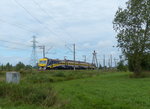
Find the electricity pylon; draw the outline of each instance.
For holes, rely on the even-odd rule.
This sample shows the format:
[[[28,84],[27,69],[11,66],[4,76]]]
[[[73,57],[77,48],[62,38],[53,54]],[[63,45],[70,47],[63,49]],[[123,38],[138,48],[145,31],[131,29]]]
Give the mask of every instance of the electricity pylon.
[[[97,54],[95,50],[94,50],[93,54],[92,63],[94,65],[97,67],[98,67],[97,56]]]
[[[36,36],[33,36],[33,41],[31,41],[32,43],[32,49],[31,62],[32,67],[36,67],[37,65],[37,55],[36,50],[37,46],[36,45],[37,41],[36,40]]]

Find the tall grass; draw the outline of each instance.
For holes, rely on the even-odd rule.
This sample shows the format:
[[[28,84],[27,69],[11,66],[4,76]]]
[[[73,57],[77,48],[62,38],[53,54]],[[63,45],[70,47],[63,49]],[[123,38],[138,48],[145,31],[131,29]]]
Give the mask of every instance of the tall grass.
[[[20,104],[29,106],[34,105],[38,107],[41,107],[45,109],[51,108],[53,106],[58,106],[59,104],[59,107],[65,104],[67,104],[64,99],[63,101],[58,97],[59,95],[53,90],[54,89],[50,86],[58,83],[59,84],[63,82],[60,81],[65,81],[72,82],[68,80],[80,81],[79,80],[74,80],[77,79],[83,80],[80,78],[84,78],[91,79],[88,77],[96,77],[96,76],[106,72],[108,71],[103,72],[99,70],[79,70],[75,71],[69,70],[60,70],[42,71],[31,70],[29,71],[21,71],[21,83],[19,84],[9,84],[2,82],[0,82],[0,101],[4,102],[2,99],[9,101],[4,103],[5,105],[9,105],[9,103],[16,104],[20,106]],[[79,99],[83,99],[86,100],[86,98],[82,98],[82,94],[81,93],[81,97],[80,94],[78,95]],[[78,87],[80,84],[81,83],[77,84],[76,83],[75,87]],[[5,73],[1,73],[3,74],[1,76],[5,77]],[[72,93],[71,96],[75,94],[76,93]],[[94,106],[97,105],[97,101],[95,105],[94,103]],[[70,87],[70,85],[67,85],[66,88],[69,86]],[[66,89],[64,89],[60,92],[64,92],[62,91]],[[5,107],[4,104],[2,108]],[[71,88],[67,89],[70,90],[71,90]],[[1,104],[0,102],[0,106],[1,108]],[[81,90],[80,90],[81,92],[83,91]],[[67,91],[68,94],[69,91]],[[68,83],[66,82],[65,82],[64,83]],[[64,86],[62,87],[65,88]],[[79,92],[77,91],[76,91],[75,92]]]
[[[50,87],[39,86],[35,86],[28,84],[13,84],[1,83],[0,86],[0,97],[3,98],[7,98],[12,101],[14,102],[18,102],[24,104],[32,104],[42,106],[49,107],[54,105],[57,101],[57,93]]]
[[[31,83],[36,83],[34,84],[39,83],[37,84],[42,83],[51,83],[49,82],[53,83],[54,82],[65,81],[77,79],[86,78],[96,76],[100,74],[101,74],[101,72],[95,71],[96,72],[92,71],[80,70],[76,71],[62,70],[55,70],[53,71],[39,71],[35,73],[29,73],[25,75],[24,74],[24,78],[23,81]]]

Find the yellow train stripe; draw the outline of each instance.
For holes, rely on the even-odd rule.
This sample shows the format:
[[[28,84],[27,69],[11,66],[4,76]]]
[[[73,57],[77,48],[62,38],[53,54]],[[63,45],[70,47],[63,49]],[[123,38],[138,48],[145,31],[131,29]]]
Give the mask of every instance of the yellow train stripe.
[[[63,65],[67,65],[65,66],[72,65],[79,66],[88,67],[86,66],[94,68],[94,66],[87,64],[80,64],[74,63],[76,64],[72,63],[60,63],[56,64],[53,64],[47,67],[52,68],[53,68]]]

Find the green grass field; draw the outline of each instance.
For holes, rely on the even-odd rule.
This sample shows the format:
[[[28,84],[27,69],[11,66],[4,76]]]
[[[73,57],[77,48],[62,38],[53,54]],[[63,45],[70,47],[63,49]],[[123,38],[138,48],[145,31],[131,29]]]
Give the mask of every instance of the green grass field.
[[[40,95],[44,93],[49,94],[45,91],[50,87],[54,90],[50,92],[56,91],[57,95],[57,99],[53,105],[43,105],[39,104],[44,102],[42,101],[34,101],[35,99],[38,100],[36,97],[30,97],[33,103],[29,103],[25,101],[27,98],[21,97],[17,95],[16,99],[16,100],[14,100],[8,96],[2,96],[1,92],[0,94],[0,109],[55,109],[149,109],[150,107],[150,78],[129,78],[129,72],[115,72],[117,73],[111,72],[105,72],[105,73],[97,71],[75,71],[77,72],[69,71],[56,71],[52,71],[50,72],[45,72],[47,73],[42,72],[35,74],[23,74],[23,78],[21,83],[18,89],[23,87],[21,85],[28,86],[25,88],[25,91],[31,87],[32,85],[33,89],[31,91],[35,92],[35,93]],[[0,90],[6,90],[7,86],[6,88],[1,88],[5,86],[0,86]],[[23,96],[29,96],[27,95],[31,93],[27,93],[21,90],[25,95]],[[19,90],[13,89],[11,89],[9,85],[10,91],[12,90],[17,92]],[[50,93],[52,94],[48,96],[54,96],[55,93]],[[10,96],[13,95],[14,97],[14,94],[10,94]],[[0,83],[5,85],[3,82]],[[1,79],[2,77],[4,75],[1,75]],[[37,91],[38,89],[42,91]],[[17,100],[17,99],[20,99],[21,101]],[[46,101],[46,103],[48,102],[50,101]],[[50,100],[52,99],[47,99]]]

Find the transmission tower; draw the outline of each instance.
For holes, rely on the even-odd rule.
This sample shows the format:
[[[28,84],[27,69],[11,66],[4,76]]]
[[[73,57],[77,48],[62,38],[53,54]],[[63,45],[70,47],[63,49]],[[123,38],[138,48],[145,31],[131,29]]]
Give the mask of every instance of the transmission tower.
[[[93,54],[92,63],[94,65],[97,67],[98,67],[97,56],[97,54],[95,50],[94,50]]]
[[[33,41],[31,41],[32,43],[32,49],[31,62],[32,67],[38,66],[37,65],[37,55],[36,50],[37,46],[36,45],[37,41],[36,40],[36,36],[33,36]]]

